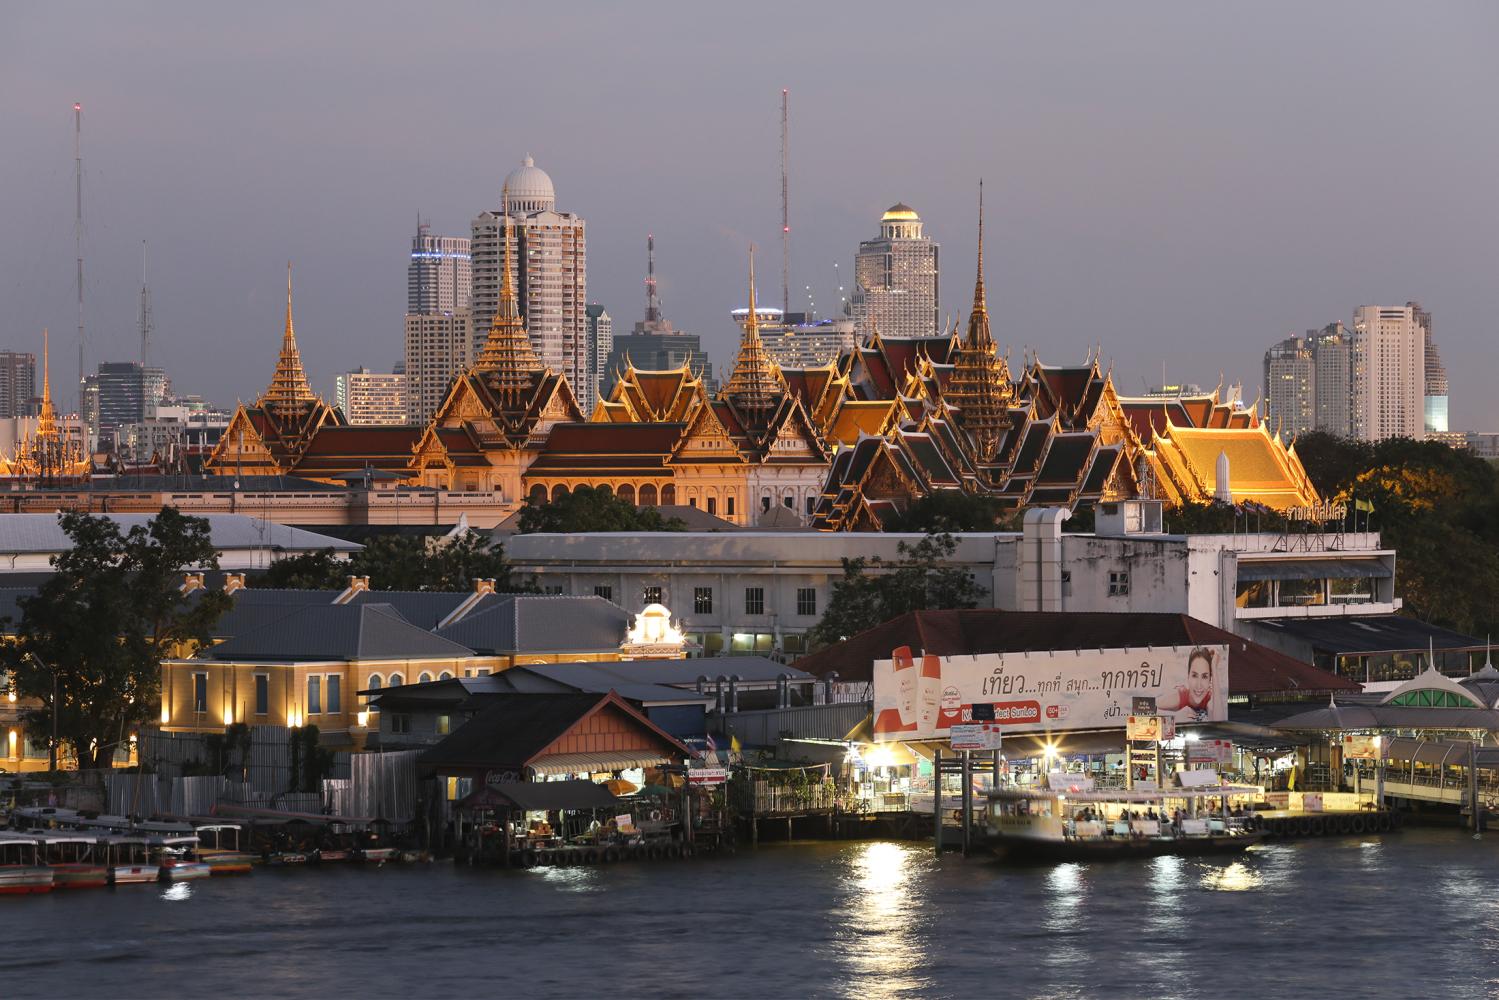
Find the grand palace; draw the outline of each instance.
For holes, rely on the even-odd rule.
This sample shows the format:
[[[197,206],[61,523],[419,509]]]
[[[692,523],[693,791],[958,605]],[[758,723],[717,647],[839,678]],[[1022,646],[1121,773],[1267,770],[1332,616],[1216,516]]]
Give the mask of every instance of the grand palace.
[[[565,377],[547,368],[534,352],[519,310],[507,251],[500,301],[482,352],[454,381],[426,426],[354,426],[309,388],[293,329],[290,280],[281,352],[270,385],[253,404],[239,406],[204,471],[224,476],[290,476],[332,483],[373,475],[388,485],[494,495],[505,504],[554,499],[580,486],[600,487],[637,505],[688,505],[741,526],[794,519],[825,530],[877,530],[918,498],[945,489],[994,497],[1001,507],[1090,505],[1097,502],[1150,496],[1174,504],[1223,498],[1281,509],[1315,503],[1318,497],[1294,451],[1250,409],[1221,401],[1219,392],[1187,398],[1122,397],[1096,355],[1079,367],[1054,367],[1031,357],[1015,376],[992,337],[984,287],[981,221],[977,276],[967,329],[931,339],[883,338],[874,330],[860,346],[823,367],[781,368],[769,356],[756,320],[753,257],[749,273],[749,309],[732,375],[714,396],[688,365],[665,371],[626,370],[588,415]]]

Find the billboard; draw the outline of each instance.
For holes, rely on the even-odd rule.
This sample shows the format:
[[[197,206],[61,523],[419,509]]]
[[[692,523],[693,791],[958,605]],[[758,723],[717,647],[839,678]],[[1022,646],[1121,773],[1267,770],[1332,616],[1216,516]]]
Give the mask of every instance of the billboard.
[[[1350,760],[1378,760],[1380,756],[1380,736],[1343,734],[1341,742],[1344,758]]]
[[[955,656],[921,655],[904,646],[873,665],[874,739],[883,740],[947,738],[953,725],[972,724],[975,704],[1006,734],[1124,727],[1139,699],[1153,699],[1157,714],[1178,722],[1226,721],[1228,693],[1228,651],[1225,645],[1065,650],[1035,653],[993,653]]]

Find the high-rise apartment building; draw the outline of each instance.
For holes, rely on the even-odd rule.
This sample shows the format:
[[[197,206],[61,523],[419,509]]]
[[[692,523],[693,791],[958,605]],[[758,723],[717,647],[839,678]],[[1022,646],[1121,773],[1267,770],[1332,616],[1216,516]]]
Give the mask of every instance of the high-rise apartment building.
[[[407,423],[426,424],[441,404],[452,382],[472,361],[473,340],[471,314],[467,308],[451,312],[408,314],[405,318],[404,341],[405,345],[404,372],[406,379]]]
[[[337,376],[335,384],[335,393],[337,405],[351,425],[399,425],[407,423],[407,378],[405,374],[371,372],[368,368],[362,368]]]
[[[876,331],[885,338],[930,337],[939,331],[939,245],[923,234],[923,225],[917,213],[907,205],[898,203],[885,212],[880,221],[880,237],[861,243],[855,261],[855,288],[852,295],[851,312],[859,334],[865,337]]]
[[[36,359],[33,353],[5,351],[0,353],[0,419],[8,419],[30,415],[33,407],[32,401],[37,396],[36,383]]]
[[[1412,307],[1360,306],[1355,311],[1353,324],[1355,421],[1354,436],[1367,440],[1380,440],[1392,437],[1406,437],[1419,440],[1425,437],[1425,336]]]
[[[1416,323],[1422,328],[1424,348],[1424,428],[1428,436],[1438,436],[1447,434],[1449,430],[1449,380],[1435,341],[1431,313],[1422,309],[1419,302],[1410,301],[1406,303],[1411,310]]]
[[[506,214],[511,220],[512,260],[516,262],[515,278],[522,316],[533,348],[547,366],[566,377],[575,390],[587,382],[589,348],[586,291],[586,223],[578,214],[557,211],[555,191],[550,177],[528,158],[504,180],[501,208],[481,213],[472,223],[472,299],[474,355],[481,349],[499,302]]]
[[[1353,437],[1360,403],[1353,390],[1359,366],[1352,333],[1340,322],[1278,342],[1266,352],[1264,359],[1264,395],[1268,425],[1290,438],[1311,430],[1323,431],[1339,437]]]
[[[1313,402],[1314,410],[1313,428],[1340,437],[1353,437],[1355,423],[1354,414],[1356,402],[1353,393],[1356,363],[1351,332],[1342,322],[1335,322],[1319,330],[1307,330],[1306,339],[1310,345],[1315,365]]]
[[[586,413],[590,413],[599,397],[609,357],[613,348],[612,318],[602,304],[592,303],[586,306],[587,328],[587,340],[585,381],[577,391],[580,407]]]
[[[1271,427],[1293,437],[1315,428],[1316,368],[1312,350],[1304,337],[1292,336],[1272,346],[1264,355],[1264,378],[1268,421]]]
[[[472,284],[470,239],[429,235],[427,224],[419,223],[417,233],[412,242],[408,272],[408,314],[451,313],[469,306]]]
[[[762,342],[765,351],[780,367],[793,369],[819,367],[826,365],[857,346],[856,322],[848,318],[834,318],[784,325],[776,332],[762,333]]]

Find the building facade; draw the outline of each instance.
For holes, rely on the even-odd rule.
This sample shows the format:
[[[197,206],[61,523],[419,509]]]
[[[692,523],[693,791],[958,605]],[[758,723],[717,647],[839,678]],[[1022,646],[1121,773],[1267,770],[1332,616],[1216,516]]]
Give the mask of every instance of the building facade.
[[[1425,437],[1426,391],[1425,357],[1426,337],[1411,305],[1401,307],[1361,306],[1356,309],[1353,321],[1355,422],[1354,435],[1363,440],[1376,441],[1394,437],[1404,437],[1419,440]]]
[[[405,318],[405,362],[407,414],[403,422],[422,423],[429,420],[444,397],[450,384],[472,361],[473,338],[471,312],[466,308],[451,312],[416,314],[407,314]]]
[[[856,348],[858,341],[855,322],[848,318],[837,318],[786,326],[778,332],[764,335],[765,350],[775,362],[784,369],[817,368],[833,363]]]
[[[1293,437],[1316,428],[1316,368],[1313,352],[1304,338],[1295,335],[1278,343],[1265,353],[1264,364],[1265,396],[1268,422]]]
[[[33,415],[36,396],[36,356],[31,353],[7,351],[0,353],[0,420]]]
[[[1410,301],[1406,305],[1411,308],[1415,322],[1422,328],[1424,340],[1424,426],[1428,436],[1441,439],[1450,433],[1449,418],[1449,380],[1435,341],[1431,314],[1420,306],[1420,302]]]
[[[880,221],[880,236],[861,243],[855,259],[855,286],[851,303],[852,315],[857,328],[865,337],[877,331],[885,338],[917,338],[934,336],[941,328],[939,314],[939,245],[924,235],[921,219],[915,211],[903,203],[898,203],[885,212]]]
[[[467,238],[430,235],[426,224],[419,224],[417,234],[413,237],[408,268],[408,299],[406,313],[411,314],[451,313],[469,307],[472,285],[470,242]]]
[[[579,402],[585,412],[591,412],[594,405],[600,397],[601,387],[605,378],[609,359],[613,352],[613,320],[601,303],[591,303],[586,307],[587,327],[587,340],[585,380],[579,391]]]
[[[407,378],[405,374],[372,372],[363,367],[336,377],[336,405],[341,409],[350,425],[397,425],[406,423],[408,418]]]
[[[503,243],[508,239],[516,264],[515,283],[521,315],[535,352],[545,365],[565,377],[573,387],[584,386],[589,365],[586,284],[586,227],[584,219],[575,213],[557,211],[554,187],[549,176],[528,156],[504,181],[501,208],[481,213],[473,222],[471,245],[473,280],[472,300],[474,349],[478,353],[498,307],[502,274]]]

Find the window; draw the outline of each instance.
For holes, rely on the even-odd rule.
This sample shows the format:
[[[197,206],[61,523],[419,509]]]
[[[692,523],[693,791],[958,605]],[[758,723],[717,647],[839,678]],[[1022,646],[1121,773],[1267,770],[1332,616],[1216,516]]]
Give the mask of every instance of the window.
[[[447,714],[443,714],[436,717],[435,731],[437,735],[445,736],[450,734],[451,730],[451,716]]]
[[[326,690],[327,710],[328,714],[341,714],[341,677],[337,675],[327,675],[326,680]]]
[[[788,509],[794,509],[794,499],[789,493],[783,497],[783,506]]]
[[[1072,590],[1071,588],[1072,580],[1071,570],[1061,570],[1061,591],[1063,597],[1071,596]]]
[[[706,512],[711,515],[715,515],[717,513],[716,504],[716,498],[710,496],[706,501]]]
[[[389,713],[391,733],[410,733],[410,716],[406,713]]]
[[[769,496],[762,496],[761,503],[762,512],[769,512],[771,505],[771,500]]]
[[[207,673],[193,673],[193,711],[197,713],[203,713],[207,711],[207,685],[208,677]]]
[[[433,679],[431,673],[423,671],[419,676],[418,683],[423,684],[430,683]]]
[[[815,497],[809,495],[806,499],[806,516],[810,518],[814,513]]]
[[[322,710],[321,703],[321,676],[308,676],[307,683],[307,714],[321,714]]]
[[[394,687],[398,687],[404,685],[404,680],[403,675],[398,672],[391,674],[389,680],[389,686]]]
[[[727,515],[732,517],[736,513],[735,506],[735,500],[734,496],[729,496],[725,499]]]
[[[816,604],[816,588],[798,588],[796,595],[797,607],[797,614],[803,616],[813,616],[817,615]]]
[[[379,673],[370,675],[367,685],[367,688],[371,690],[379,690],[382,685],[382,679]]]
[[[713,591],[711,587],[695,587],[694,592],[694,614],[706,615],[713,613]]]
[[[563,587],[560,585],[548,585],[543,588],[544,595],[558,596],[563,594]]]
[[[269,678],[267,674],[257,672],[254,676],[254,686],[255,714],[263,716],[269,713]]]
[[[444,681],[453,679],[453,674],[448,671],[442,671],[439,675],[438,679]]]
[[[613,590],[612,586],[606,585],[596,585],[593,589],[594,595],[612,602]]]
[[[1108,596],[1127,596],[1129,592],[1129,575],[1127,571],[1111,571],[1109,575]]]
[[[659,586],[648,586],[643,588],[642,595],[643,602],[646,604],[658,604],[662,603],[662,588]]]
[[[764,588],[754,587],[745,589],[745,614],[760,615],[764,614]]]

